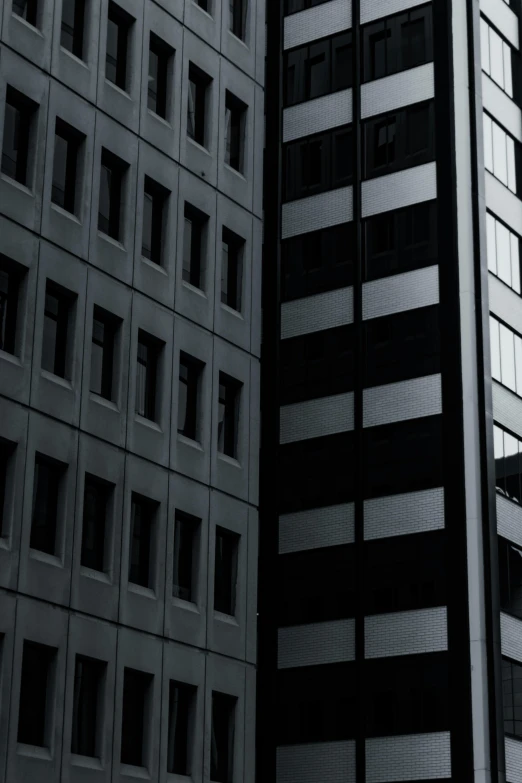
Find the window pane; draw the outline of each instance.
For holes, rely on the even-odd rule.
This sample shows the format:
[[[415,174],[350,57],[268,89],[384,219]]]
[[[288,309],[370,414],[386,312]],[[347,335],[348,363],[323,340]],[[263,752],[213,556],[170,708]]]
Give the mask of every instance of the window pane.
[[[489,34],[490,50],[490,66],[491,70],[490,74],[494,81],[503,89],[504,87],[504,71],[503,52],[502,41],[498,34],[496,33],[490,28]]]
[[[502,324],[499,325],[500,337],[501,363],[502,384],[515,391],[516,386],[515,381],[514,337],[513,332]]]
[[[494,172],[493,165],[493,149],[492,126],[492,122],[489,116],[483,114],[484,138],[484,150],[485,166],[490,172]]]
[[[488,268],[493,274],[497,274],[496,245],[496,231],[495,220],[491,214],[487,213],[486,217],[487,237],[487,248]]]
[[[499,322],[490,316],[490,330],[491,352],[491,357],[492,377],[500,382],[501,379],[500,348]]]
[[[511,285],[511,246],[509,236],[510,233],[504,225],[496,220],[496,240],[497,262],[497,273],[500,279],[504,281],[507,285]]]

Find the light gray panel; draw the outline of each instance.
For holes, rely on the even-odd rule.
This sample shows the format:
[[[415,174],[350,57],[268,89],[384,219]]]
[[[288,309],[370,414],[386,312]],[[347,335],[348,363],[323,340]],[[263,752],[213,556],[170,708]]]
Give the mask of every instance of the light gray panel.
[[[480,0],[480,11],[487,16],[503,35],[515,48],[519,48],[519,29],[518,20],[516,15],[504,0]]]
[[[447,611],[445,606],[433,608],[369,616],[365,618],[365,658],[374,658],[398,656],[443,651],[447,650],[448,643],[447,636]]]
[[[444,492],[442,488],[433,489],[382,497],[364,501],[364,539],[368,540],[440,529],[444,528],[445,524],[444,515]]]
[[[522,741],[514,739],[510,737],[505,737],[506,769],[506,780],[510,783],[522,783]]]
[[[386,17],[406,9],[422,4],[425,0],[362,0],[360,13],[361,19],[361,25],[382,17]]]
[[[353,543],[354,539],[354,503],[349,503],[280,515],[279,520],[279,553],[281,554],[331,546]]]
[[[451,778],[450,732],[439,732],[437,733],[416,734],[390,737],[380,737],[366,740],[366,783],[386,783],[394,781],[416,780],[442,778]]]
[[[328,292],[284,303],[281,307],[281,339],[297,336],[352,323],[353,319],[353,288],[349,287]]]
[[[518,141],[522,141],[522,114],[520,109],[510,97],[486,74],[482,72],[482,93],[483,107],[494,117],[501,117],[503,127],[513,135]]]
[[[485,171],[485,188],[486,206],[515,232],[520,234],[522,223],[522,201],[488,171]]]
[[[353,188],[350,186],[345,188],[341,188],[283,204],[282,211],[282,239],[351,221],[353,217]]]
[[[285,109],[283,113],[283,141],[288,142],[301,137],[311,135],[332,128],[338,127],[352,122],[352,90],[348,89],[328,95]]]
[[[364,389],[363,406],[363,427],[370,427],[397,421],[439,414],[442,410],[441,375],[437,374],[371,388]]]
[[[351,661],[355,659],[355,622],[352,618],[334,621],[281,628],[278,631],[278,668],[283,669]]]
[[[438,266],[431,266],[426,268],[384,278],[363,284],[363,319],[369,319],[439,303]]]
[[[522,298],[499,279],[493,275],[489,273],[489,307],[491,312],[496,315],[516,331],[522,334]]]
[[[356,776],[355,765],[355,741],[340,741],[338,742],[312,743],[293,746],[285,746],[277,748],[277,768],[276,779],[277,783],[355,783]]]
[[[284,49],[292,48],[320,38],[326,37],[350,28],[352,24],[352,7],[351,0],[331,0],[331,1],[286,17],[284,21]]]
[[[502,655],[513,659],[522,663],[522,620],[501,612],[500,621],[501,619],[501,647]]]
[[[361,115],[363,119],[374,115],[379,114],[422,101],[434,98],[434,67],[432,62],[424,65],[382,78],[362,85],[361,90]]]
[[[280,445],[306,439],[318,437],[341,432],[352,431],[354,426],[353,392],[336,395],[283,406],[280,410]]]
[[[506,388],[493,380],[493,410],[495,421],[509,429],[522,438],[522,399]]]
[[[433,162],[394,173],[368,180],[362,182],[362,217],[366,218],[378,213],[397,209],[436,198],[437,193],[436,176],[436,164]]]
[[[496,498],[497,526],[498,534],[522,547],[522,507],[510,501],[497,493]]]

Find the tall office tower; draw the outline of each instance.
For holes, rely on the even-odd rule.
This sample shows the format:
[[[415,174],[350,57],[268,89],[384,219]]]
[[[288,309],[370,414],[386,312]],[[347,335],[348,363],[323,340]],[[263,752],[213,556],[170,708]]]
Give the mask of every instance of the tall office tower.
[[[519,240],[522,235],[522,78],[519,0],[288,0],[268,6],[267,135],[266,168],[270,198],[265,205],[264,353],[277,375],[264,378],[262,456],[260,595],[260,683],[258,760],[261,780],[282,783],[387,783],[391,781],[522,781],[522,311]],[[277,487],[272,504],[264,494]]]
[[[254,770],[261,228],[265,33],[264,0],[4,0],[1,4],[0,89],[0,780],[11,783],[137,780],[253,781]]]

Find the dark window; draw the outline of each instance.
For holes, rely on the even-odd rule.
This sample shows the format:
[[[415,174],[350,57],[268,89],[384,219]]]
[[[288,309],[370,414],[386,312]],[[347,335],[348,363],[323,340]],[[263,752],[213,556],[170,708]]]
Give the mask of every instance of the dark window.
[[[15,450],[17,445],[0,437],[0,537],[6,537],[9,532],[9,522],[8,518],[9,510],[9,501],[8,496],[9,486],[11,482],[11,468]]]
[[[440,416],[430,416],[425,418],[370,428],[364,432],[364,455],[365,497],[373,497],[413,491],[441,486],[443,481],[442,470],[442,422]]]
[[[208,219],[208,216],[189,204],[185,202],[184,219],[183,256],[182,279],[197,288],[202,288],[204,284],[203,279],[203,263],[205,244],[205,231]]]
[[[173,579],[173,596],[191,602],[196,602],[198,545],[200,519],[180,511],[176,510],[175,519],[174,544]]]
[[[123,208],[122,200],[124,179],[128,164],[102,147],[98,215],[98,230],[116,240],[120,239]]]
[[[236,610],[236,596],[238,567],[239,545],[240,536],[234,532],[218,526],[216,530],[215,553],[214,596],[214,610],[233,616]]]
[[[352,128],[342,128],[289,143],[284,147],[284,199],[288,201],[343,186],[350,183],[352,179]]]
[[[235,733],[235,714],[237,698],[230,695],[212,691],[211,762],[210,779],[216,783],[233,783],[233,772]]]
[[[148,101],[148,108],[162,118],[167,118],[168,108],[169,72],[171,59],[174,54],[174,50],[158,37],[154,34],[150,32],[149,51],[149,58]]]
[[[285,14],[289,14],[317,6],[322,4],[329,0],[285,0]]]
[[[284,103],[288,106],[308,100],[349,87],[352,83],[352,35],[350,31],[326,40],[303,46],[286,53],[284,61]]]
[[[498,491],[509,499],[519,504],[522,504],[521,476],[522,458],[522,441],[496,425],[494,427],[494,447],[496,474],[496,486]]]
[[[196,4],[205,11],[209,13],[209,0],[196,0]]]
[[[435,141],[434,104],[430,103],[412,106],[389,115],[370,120],[364,123],[363,129],[364,141],[365,178],[370,178],[426,163],[434,159],[435,151]]]
[[[499,537],[498,541],[501,608],[505,611],[522,619],[522,548],[510,542],[503,538]]]
[[[246,6],[247,0],[229,0],[230,16],[230,29],[233,34],[243,41],[245,37],[246,12]]]
[[[151,674],[125,667],[124,675],[122,714],[121,763],[136,766],[146,766],[145,754],[146,748],[146,735],[150,706],[151,691],[153,679]]]
[[[24,95],[8,85],[6,89],[6,95],[1,167],[2,173],[24,185],[30,186],[28,167],[30,138],[34,116],[39,106]]]
[[[91,356],[90,391],[103,397],[108,400],[113,400],[113,383],[116,335],[121,321],[101,308],[94,306],[93,313]]]
[[[164,225],[164,218],[167,206],[168,198],[170,194],[168,190],[148,177],[145,177],[144,186],[142,241],[142,255],[160,266],[163,259]]]
[[[440,372],[440,334],[438,306],[431,306],[366,321],[363,328],[364,336],[364,386],[374,386],[395,382]]]
[[[195,686],[171,680],[169,687],[169,713],[167,759],[167,773],[191,776],[191,740],[194,707],[197,689]]]
[[[281,626],[299,625],[337,620],[353,616],[355,609],[355,568],[354,551],[352,544],[304,551],[278,556],[278,608],[279,612],[278,623]]]
[[[129,554],[129,582],[148,588],[153,587],[154,574],[153,569],[154,549],[153,544],[154,528],[158,506],[157,502],[133,493],[131,507],[131,524]]]
[[[365,580],[364,596],[365,600],[365,614],[372,614],[412,610],[446,605],[447,601],[446,539],[443,531],[432,532],[365,542],[364,566]]]
[[[243,158],[244,158],[245,125],[247,106],[235,96],[226,90],[225,101],[225,162],[236,170],[242,172],[244,168]]]
[[[207,91],[212,79],[191,62],[189,65],[189,82],[187,116],[187,132],[188,136],[202,146],[205,146],[206,136],[207,132],[206,123]]]
[[[51,201],[72,214],[76,213],[76,198],[79,152],[84,136],[71,126],[60,119],[56,118],[53,166],[52,193]]]
[[[419,9],[415,9],[363,27],[363,81],[373,80],[426,63],[433,59],[432,27],[432,12],[431,4]]]
[[[110,503],[113,489],[113,485],[94,476],[86,474],[85,478],[83,512],[81,563],[84,566],[100,572],[106,571],[108,567],[107,536],[110,508]]]
[[[448,664],[447,653],[432,653],[427,655],[409,656],[400,658],[365,661],[365,682],[366,736],[381,736],[402,735],[414,733],[447,731],[450,727],[449,703]]]
[[[127,65],[130,29],[134,20],[129,14],[113,2],[109,2],[107,28],[106,57],[106,66],[105,73],[106,79],[123,90],[127,90]]]
[[[33,487],[33,507],[30,543],[31,548],[53,555],[56,554],[56,541],[58,521],[59,503],[61,492],[61,486],[65,469],[64,465],[41,455],[37,454],[35,460]]]
[[[353,223],[347,223],[339,226],[297,236],[282,242],[281,248],[282,254],[281,268],[282,284],[282,300],[286,301],[347,286],[353,282]]]
[[[17,333],[17,317],[21,282],[25,269],[0,253],[0,349],[10,354],[14,355],[17,349],[16,341]]]
[[[277,708],[276,713],[277,741],[278,745],[290,745],[313,742],[331,742],[349,739],[354,736],[356,708],[355,703],[356,682],[353,662],[339,664],[317,665],[292,669],[280,670],[277,674]]]
[[[12,9],[13,13],[22,18],[34,27],[38,27],[38,0],[13,0]]]
[[[160,357],[164,344],[156,338],[139,329],[138,336],[137,370],[136,385],[136,396],[135,407],[136,413],[152,421],[156,421],[157,406],[159,365]]]
[[[238,448],[238,435],[240,402],[242,383],[232,378],[224,373],[219,372],[219,381],[218,418],[218,451],[234,458],[237,458]]]
[[[431,265],[437,263],[437,210],[435,200],[418,204],[408,208],[377,215],[365,221],[364,225],[365,245],[365,279],[370,280]]]
[[[102,711],[102,693],[106,662],[80,655],[76,655],[75,664],[73,704],[71,744],[71,752],[80,755],[100,758],[101,754],[100,741],[102,727],[99,725],[99,718]]]
[[[342,393],[353,389],[354,379],[354,330],[352,324],[283,340],[280,343],[280,401],[282,405]]]
[[[222,234],[222,254],[221,277],[221,302],[226,305],[241,313],[242,299],[243,265],[243,258],[245,242],[242,238],[225,227],[223,227]]]
[[[83,56],[84,26],[85,6],[85,0],[62,0],[61,40],[60,42],[62,47],[71,52],[81,60]]]
[[[503,699],[504,728],[505,734],[518,737],[522,737],[522,665],[503,658],[502,663]]]
[[[77,296],[47,280],[45,299],[41,365],[43,369],[60,377],[65,378],[70,376],[71,360],[69,345],[70,339],[69,331],[73,332],[73,303]]]
[[[180,355],[179,380],[178,415],[178,432],[188,438],[195,440],[199,440],[199,402],[201,375],[204,367],[203,363],[182,351]]]
[[[50,707],[52,684],[52,673],[56,652],[55,648],[45,645],[25,640],[23,644],[23,652],[19,704],[18,727],[17,742],[40,747],[50,747],[51,741],[52,722],[54,718],[53,711]]]

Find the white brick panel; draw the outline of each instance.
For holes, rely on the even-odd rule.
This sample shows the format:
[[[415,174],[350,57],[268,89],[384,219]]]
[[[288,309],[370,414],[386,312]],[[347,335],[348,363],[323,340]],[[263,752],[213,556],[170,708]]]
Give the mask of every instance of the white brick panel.
[[[443,488],[432,489],[366,500],[364,504],[364,540],[369,540],[441,529],[445,527],[444,512],[444,493]]]
[[[518,141],[522,141],[522,113],[520,109],[512,99],[486,74],[482,72],[482,93],[483,107],[494,117],[501,117],[503,127],[513,135]]]
[[[451,777],[450,732],[444,732],[366,739],[366,783],[386,783],[394,781],[420,780]]]
[[[348,287],[284,303],[281,307],[281,340],[297,336],[348,324],[353,323],[353,287]]]
[[[375,658],[408,655],[442,651],[447,650],[447,615],[446,606],[426,609],[371,616],[365,617],[365,658]]]
[[[438,266],[431,266],[426,268],[392,276],[369,282],[363,285],[363,300],[362,307],[365,320],[436,304],[439,302]]]
[[[344,223],[353,220],[353,188],[349,186],[283,204],[282,211],[282,240],[296,235],[314,231]]]
[[[441,375],[437,374],[371,388],[364,389],[363,395],[363,427],[369,427],[425,416],[440,414],[442,409]]]
[[[502,34],[515,48],[519,48],[519,33],[518,20],[516,15],[503,0],[480,0],[480,10],[498,29]]]
[[[497,494],[496,496],[497,528],[498,534],[518,545],[522,547],[522,507]]]
[[[363,119],[375,115],[391,111],[412,104],[434,98],[434,67],[432,62],[424,65],[364,84],[361,88],[361,115]]]
[[[282,515],[279,518],[279,553],[281,554],[319,548],[354,543],[354,503],[349,503],[314,509]]]
[[[329,129],[352,123],[352,111],[353,107],[352,90],[347,89],[293,106],[283,110],[283,141],[288,142],[304,136],[311,135]]]
[[[522,662],[522,620],[501,612],[501,649],[502,655],[513,659]]]
[[[494,275],[489,274],[489,307],[491,312],[497,315],[509,326],[520,334],[522,334],[522,298]]]
[[[277,748],[277,770],[276,777],[277,783],[355,783],[356,776],[355,765],[355,741],[341,741],[338,742],[312,743],[294,746],[286,746]]]
[[[522,783],[522,742],[506,736],[505,741],[506,767],[506,780],[509,783]]]
[[[332,0],[330,2],[287,16],[284,21],[284,49],[289,49],[323,37],[330,36],[352,27],[352,7],[351,0]]]
[[[278,668],[282,669],[352,661],[355,657],[355,622],[352,618],[342,620],[282,628],[278,629]]]
[[[493,402],[493,412],[495,420],[521,437],[522,437],[522,399],[508,389],[493,380],[493,388],[492,392]]]
[[[421,202],[434,199],[437,197],[436,166],[435,161],[383,176],[364,181],[361,186],[362,204],[362,217],[366,218],[375,214],[397,209]]]
[[[365,24],[376,19],[394,14],[403,10],[411,8],[421,4],[426,0],[361,0],[361,6],[360,10],[361,24]]]
[[[354,414],[353,393],[351,392],[283,406],[280,410],[280,445],[306,439],[354,430]]]

